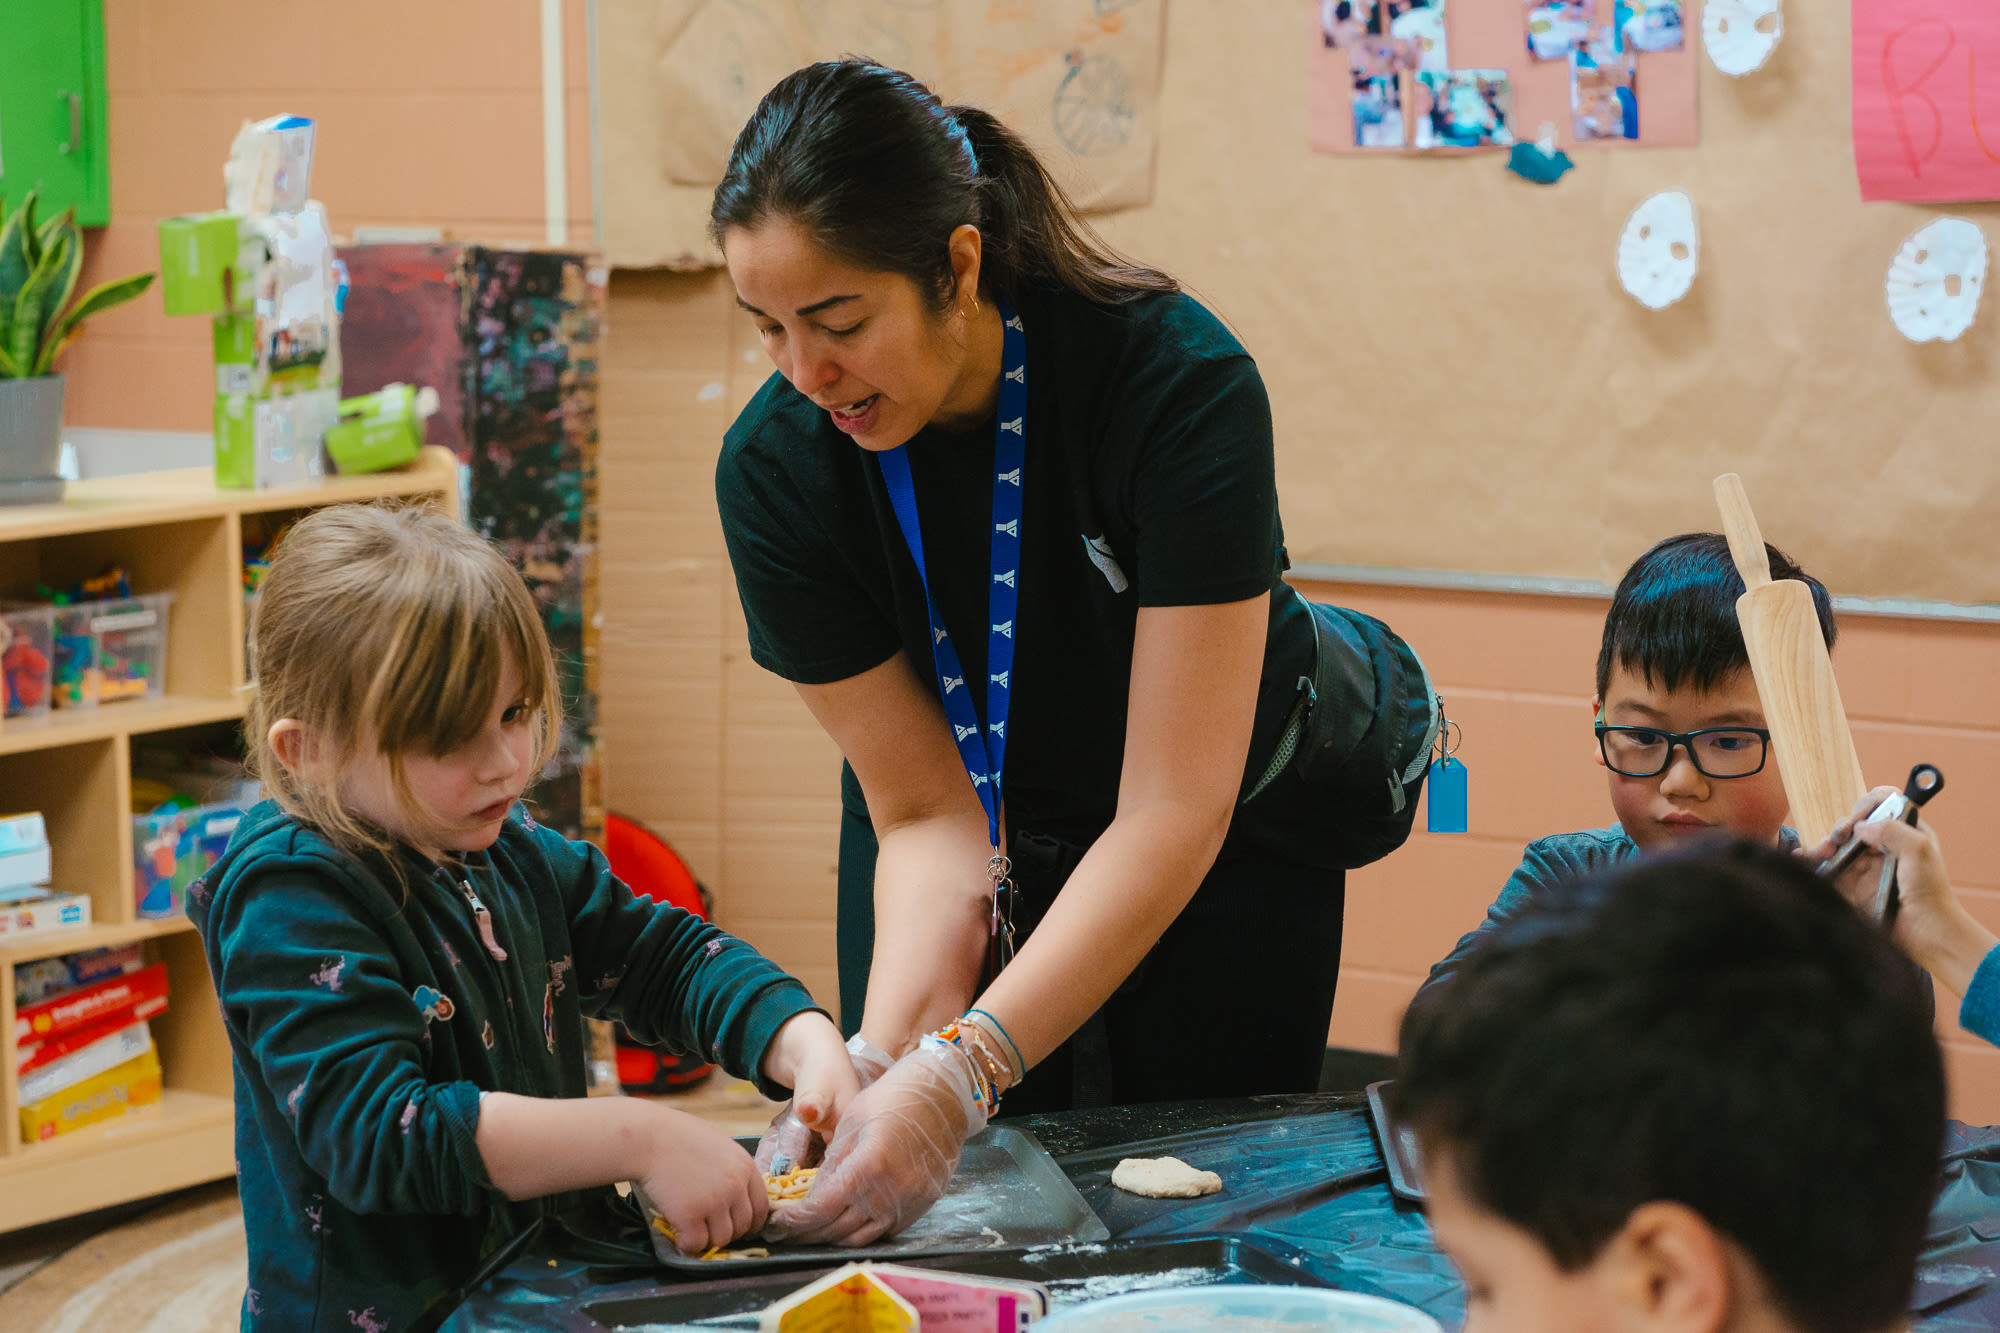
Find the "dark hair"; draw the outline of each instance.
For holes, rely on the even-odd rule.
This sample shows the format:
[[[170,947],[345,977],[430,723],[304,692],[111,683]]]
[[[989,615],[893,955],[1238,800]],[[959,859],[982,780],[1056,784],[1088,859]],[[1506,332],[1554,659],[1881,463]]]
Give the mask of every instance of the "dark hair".
[[[1596,694],[1605,695],[1614,666],[1636,670],[1650,684],[1671,691],[1686,686],[1708,691],[1749,663],[1734,604],[1746,589],[1722,534],[1687,533],[1661,541],[1631,564],[1618,585],[1606,618],[1596,672]],[[1766,544],[1772,579],[1795,579],[1808,585],[1826,643],[1831,649],[1837,636],[1830,597],[1823,585],[1778,549]]]
[[[796,222],[830,253],[863,269],[898,273],[912,280],[934,313],[943,311],[956,283],[947,243],[958,225],[973,224],[982,234],[981,286],[1010,301],[1029,285],[1054,285],[1104,305],[1179,288],[1172,277],[1124,258],[1103,243],[1024,141],[992,115],[976,107],[947,105],[913,76],[852,57],[810,65],[786,77],[768,92],[738,136],[710,209],[710,236],[721,245],[728,230],[780,217]]]
[[[1783,852],[1737,843],[1659,857],[1566,886],[1483,941],[1454,976],[1419,994],[1404,1018],[1392,1112],[1415,1129],[1427,1153],[1448,1155],[1456,1178],[1480,1205],[1533,1235],[1565,1272],[1587,1266],[1641,1204],[1679,1201],[1744,1249],[1795,1326],[1831,1333],[1884,1329],[1903,1315],[1938,1178],[1945,1109],[1942,1061],[1919,971],[1830,886]]]

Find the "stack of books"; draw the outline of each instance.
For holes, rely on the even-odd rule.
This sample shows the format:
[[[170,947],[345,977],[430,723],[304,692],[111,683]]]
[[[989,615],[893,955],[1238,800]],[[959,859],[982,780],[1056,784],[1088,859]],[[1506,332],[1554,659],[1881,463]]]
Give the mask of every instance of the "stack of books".
[[[52,857],[42,814],[33,812],[0,816],[0,944],[33,933],[90,924],[91,906],[88,896],[56,893],[52,890]]]
[[[30,1144],[123,1113],[129,1108],[157,1100],[161,1091],[161,1072],[148,1021],[166,1009],[168,982],[165,964],[146,965],[139,943],[21,964],[16,968],[16,1014],[14,1027],[21,1133]]]

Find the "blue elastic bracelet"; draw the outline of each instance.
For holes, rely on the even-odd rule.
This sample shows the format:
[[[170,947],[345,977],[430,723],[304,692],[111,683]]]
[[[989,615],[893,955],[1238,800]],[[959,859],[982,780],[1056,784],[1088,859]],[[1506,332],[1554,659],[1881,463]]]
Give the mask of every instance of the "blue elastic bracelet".
[[[1020,1053],[1017,1045],[997,1018],[987,1011],[975,1008],[967,1011],[967,1017],[978,1016],[990,1023],[1007,1046],[1015,1067],[1014,1076],[1018,1079],[1025,1075],[1025,1062]]]

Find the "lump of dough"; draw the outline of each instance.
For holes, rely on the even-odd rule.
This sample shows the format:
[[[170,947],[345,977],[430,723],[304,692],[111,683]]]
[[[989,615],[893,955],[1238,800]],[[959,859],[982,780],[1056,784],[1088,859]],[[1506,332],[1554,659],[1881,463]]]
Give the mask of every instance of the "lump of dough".
[[[1176,1158],[1167,1156],[1153,1159],[1135,1158],[1123,1159],[1113,1171],[1111,1181],[1114,1187],[1142,1196],[1161,1198],[1193,1198],[1219,1192],[1222,1184],[1220,1176],[1216,1173],[1195,1168]]]

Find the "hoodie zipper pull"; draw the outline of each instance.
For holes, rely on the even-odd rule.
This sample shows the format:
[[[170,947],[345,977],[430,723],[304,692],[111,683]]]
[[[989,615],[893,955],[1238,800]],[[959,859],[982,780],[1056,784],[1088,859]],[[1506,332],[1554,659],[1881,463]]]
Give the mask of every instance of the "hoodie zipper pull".
[[[492,914],[477,895],[468,879],[460,879],[459,886],[473,910],[478,932],[488,952],[496,961],[507,961],[508,953],[498,942],[494,928]]]

